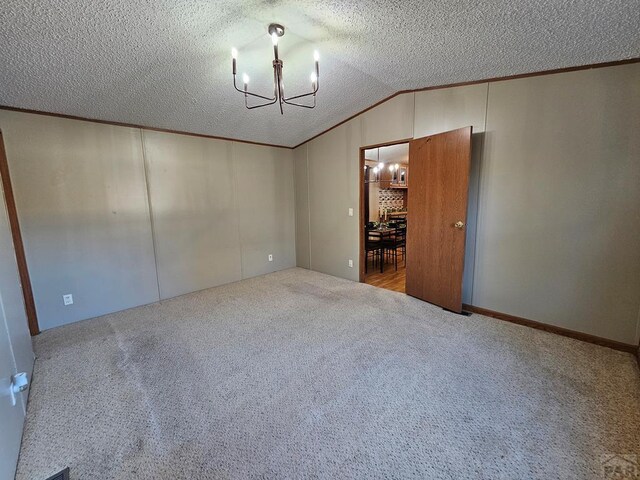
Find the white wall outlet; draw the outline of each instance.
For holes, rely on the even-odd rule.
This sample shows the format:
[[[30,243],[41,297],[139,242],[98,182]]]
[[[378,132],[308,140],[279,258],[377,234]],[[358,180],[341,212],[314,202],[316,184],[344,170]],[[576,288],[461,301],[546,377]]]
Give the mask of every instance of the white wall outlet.
[[[274,255],[270,254],[268,256],[268,261],[271,262],[273,261],[273,256]]]
[[[63,295],[63,301],[65,306],[67,306],[73,304],[73,298],[72,294],[67,294]]]
[[[353,261],[354,260],[350,259],[348,261],[348,266],[351,268],[353,268]]]
[[[348,215],[351,217],[355,216],[354,215],[354,210],[353,208],[349,208],[348,211]]]

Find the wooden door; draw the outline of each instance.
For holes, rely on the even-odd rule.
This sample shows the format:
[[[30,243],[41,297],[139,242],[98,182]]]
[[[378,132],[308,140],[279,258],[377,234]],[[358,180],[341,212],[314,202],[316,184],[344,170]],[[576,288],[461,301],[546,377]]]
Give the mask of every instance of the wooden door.
[[[410,141],[409,158],[412,179],[408,191],[408,207],[406,293],[454,312],[462,312],[462,282],[464,262],[466,220],[471,153],[471,142],[472,126]]]

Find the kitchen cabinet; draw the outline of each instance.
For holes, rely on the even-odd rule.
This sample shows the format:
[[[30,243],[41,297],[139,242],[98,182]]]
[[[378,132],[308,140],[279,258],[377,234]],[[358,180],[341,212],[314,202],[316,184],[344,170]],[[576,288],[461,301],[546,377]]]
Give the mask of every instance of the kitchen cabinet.
[[[398,164],[398,169],[390,170],[390,165],[386,164],[377,174],[373,174],[373,168],[378,165],[370,160],[366,162],[368,177],[365,177],[365,183],[378,182],[381,189],[392,188],[408,188],[408,164]]]
[[[396,169],[393,173],[391,184],[392,187],[401,188],[408,188],[408,165],[399,165],[398,169]]]

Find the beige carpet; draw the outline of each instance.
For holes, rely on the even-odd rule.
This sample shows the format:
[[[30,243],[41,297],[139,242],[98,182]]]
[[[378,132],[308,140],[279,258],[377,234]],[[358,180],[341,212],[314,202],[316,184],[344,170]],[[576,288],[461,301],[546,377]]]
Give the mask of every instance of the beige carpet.
[[[17,479],[40,480],[69,465],[72,479],[183,479],[308,478],[329,479],[370,478],[463,479],[602,479],[604,454],[640,454],[640,378],[637,364],[631,355],[480,316],[461,317],[403,295],[297,268],[46,331],[35,339],[37,358]]]

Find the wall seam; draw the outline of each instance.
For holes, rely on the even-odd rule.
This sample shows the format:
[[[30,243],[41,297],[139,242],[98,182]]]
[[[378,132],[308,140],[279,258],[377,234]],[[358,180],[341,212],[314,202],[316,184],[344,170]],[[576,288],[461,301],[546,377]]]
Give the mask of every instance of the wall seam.
[[[234,200],[234,204],[238,238],[240,258],[240,276],[241,280],[245,280],[243,257],[243,247],[242,234],[240,226],[240,215],[238,195],[238,182],[235,158],[234,152],[236,146],[236,142],[230,142],[230,156],[233,178]]]
[[[416,113],[416,93],[414,92],[412,93],[413,97],[413,112],[412,131],[412,138],[415,139],[415,133]]]
[[[298,169],[297,161],[294,149],[293,158],[293,181],[294,203],[294,231],[295,233],[294,238],[295,260],[295,266],[298,267],[298,245],[300,244],[298,232],[298,218],[300,209],[298,204],[299,192],[298,183],[296,180]]]
[[[636,329],[635,339],[636,343],[640,345],[640,306],[639,308],[637,320]]]
[[[307,186],[307,203],[308,217],[307,221],[308,225],[308,242],[309,264],[309,269],[312,270],[311,251],[311,212],[310,197],[311,199],[310,190],[310,179],[309,156],[309,145],[308,143],[304,145],[305,149],[306,174]]]
[[[151,189],[148,171],[148,162],[143,129],[139,129],[143,160],[143,168],[147,201],[151,231],[154,261],[156,276],[156,280],[158,295],[158,300],[161,301],[162,297],[160,285],[158,262],[156,234],[155,224],[153,215],[151,197]]]

